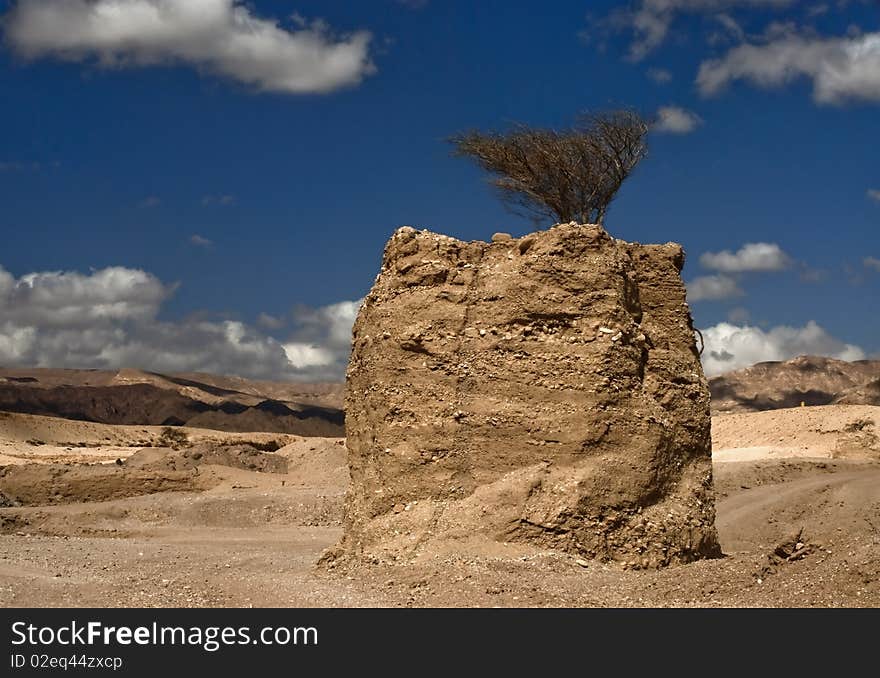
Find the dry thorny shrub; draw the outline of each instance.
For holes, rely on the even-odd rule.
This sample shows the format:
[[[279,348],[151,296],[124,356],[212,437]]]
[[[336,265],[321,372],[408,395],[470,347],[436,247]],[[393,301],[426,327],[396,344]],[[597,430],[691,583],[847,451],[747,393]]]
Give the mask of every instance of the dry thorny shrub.
[[[471,157],[484,169],[496,177],[491,181],[501,193],[502,200],[518,212],[523,212],[538,219],[555,216],[560,222],[602,223],[609,205],[623,182],[647,152],[646,135],[650,125],[637,113],[628,109],[608,112],[582,114],[571,128],[560,131],[535,128],[520,124],[507,133],[470,131],[450,138],[456,154]]]

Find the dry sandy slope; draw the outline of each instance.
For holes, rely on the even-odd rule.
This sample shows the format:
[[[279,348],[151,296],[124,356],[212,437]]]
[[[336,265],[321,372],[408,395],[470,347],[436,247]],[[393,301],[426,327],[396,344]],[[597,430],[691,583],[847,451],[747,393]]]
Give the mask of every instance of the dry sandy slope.
[[[62,462],[91,463],[112,462],[119,458],[126,458],[143,447],[167,447],[171,441],[167,437],[168,428],[159,426],[111,425],[24,414],[0,412],[0,465],[40,462]],[[304,438],[295,435],[275,433],[235,433],[187,427],[174,427],[175,436],[185,436],[192,443],[255,441],[262,443],[277,441],[281,445]]]
[[[712,422],[713,460],[717,462],[791,458],[821,458],[880,459],[880,407],[864,405],[828,405],[813,407],[802,407],[750,413],[721,414],[714,416]]]
[[[716,442],[737,446],[810,451],[816,458],[793,457],[716,463],[717,523],[725,558],[655,571],[629,571],[616,564],[580,563],[574,557],[502,545],[492,554],[468,558],[436,552],[415,563],[349,564],[330,570],[314,568],[319,555],[341,536],[342,501],[347,482],[344,448],[339,440],[298,438],[276,452],[288,462],[286,473],[257,472],[221,465],[202,465],[197,471],[211,482],[208,490],[164,492],[109,501],[0,508],[0,605],[10,606],[668,606],[880,606],[880,464],[864,458],[837,458],[820,443],[836,440],[828,429],[849,424],[851,416],[876,416],[876,412],[819,408],[775,412],[776,418],[766,420],[763,413],[716,421]],[[786,537],[801,530],[808,549],[803,559],[772,564],[767,557]],[[27,453],[32,446],[20,442],[39,422],[22,422],[17,429],[0,424],[8,448]],[[127,443],[126,427],[85,428],[81,435]],[[161,457],[167,450],[156,448],[147,452]],[[74,430],[64,428],[57,441]],[[132,427],[140,437],[145,427]]]

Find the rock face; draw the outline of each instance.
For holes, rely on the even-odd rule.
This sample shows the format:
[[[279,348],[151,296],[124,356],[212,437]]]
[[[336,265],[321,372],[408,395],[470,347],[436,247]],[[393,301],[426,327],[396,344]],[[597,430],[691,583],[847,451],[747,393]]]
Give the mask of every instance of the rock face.
[[[372,558],[411,558],[433,553],[552,549],[646,568],[718,555],[711,473],[709,394],[698,356],[680,272],[685,257],[679,245],[643,245],[616,240],[599,226],[571,223],[516,239],[494,238],[495,242],[467,242],[407,227],[397,230],[386,246],[382,269],[357,318],[347,379],[346,430],[352,485],[347,499],[346,533],[338,551]]]

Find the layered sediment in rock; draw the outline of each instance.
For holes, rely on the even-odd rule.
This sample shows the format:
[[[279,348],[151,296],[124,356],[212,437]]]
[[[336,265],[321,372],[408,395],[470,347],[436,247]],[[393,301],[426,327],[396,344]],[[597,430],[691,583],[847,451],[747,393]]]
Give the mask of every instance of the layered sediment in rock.
[[[428,552],[484,552],[500,545],[552,549],[645,567],[718,555],[711,476],[709,393],[700,363],[680,272],[684,258],[680,245],[642,245],[614,239],[599,226],[564,224],[517,239],[500,234],[490,242],[467,242],[407,227],[397,230],[386,246],[382,269],[357,318],[347,379],[346,430],[352,484],[347,500],[346,533],[338,551],[375,558],[410,558]]]

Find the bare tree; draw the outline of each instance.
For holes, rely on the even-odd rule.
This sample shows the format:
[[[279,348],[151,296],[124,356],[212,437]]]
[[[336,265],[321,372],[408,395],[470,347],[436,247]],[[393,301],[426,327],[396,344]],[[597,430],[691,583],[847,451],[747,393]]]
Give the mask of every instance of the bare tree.
[[[646,137],[650,124],[637,113],[628,109],[608,112],[582,114],[571,128],[560,131],[518,125],[507,133],[470,131],[450,138],[457,155],[471,157],[494,177],[491,181],[501,193],[502,200],[516,210],[541,219],[555,216],[560,222],[603,223],[607,209],[620,186],[647,152]]]

